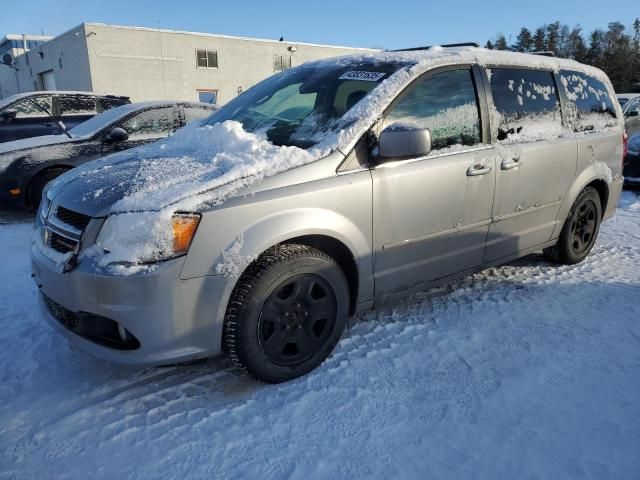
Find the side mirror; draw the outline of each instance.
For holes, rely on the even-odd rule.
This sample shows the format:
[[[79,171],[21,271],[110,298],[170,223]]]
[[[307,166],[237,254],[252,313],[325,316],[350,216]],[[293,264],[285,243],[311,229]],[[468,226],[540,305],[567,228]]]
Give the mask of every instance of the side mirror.
[[[108,140],[109,140],[113,142],[121,142],[127,140],[129,137],[128,132],[124,129],[120,127],[113,127],[115,128],[111,129],[107,136]]]
[[[414,128],[396,124],[392,124],[381,132],[378,140],[379,156],[380,160],[397,160],[418,157],[427,155],[431,150],[431,138],[430,131],[425,128]]]
[[[5,110],[1,112],[0,113],[0,122],[3,122],[12,120],[16,118],[17,112],[14,110]]]
[[[636,108],[637,109],[631,110],[628,112],[627,113],[627,117],[633,117],[638,116],[640,115],[640,111]]]

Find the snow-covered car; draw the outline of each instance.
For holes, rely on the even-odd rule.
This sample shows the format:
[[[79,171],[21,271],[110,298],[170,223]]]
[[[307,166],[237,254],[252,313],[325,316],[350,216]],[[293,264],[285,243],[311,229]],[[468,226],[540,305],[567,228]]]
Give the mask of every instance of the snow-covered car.
[[[640,186],[640,133],[637,133],[629,138],[627,148],[627,153],[625,157],[623,173],[625,185],[634,186]]]
[[[97,115],[69,130],[57,135],[48,135],[7,142],[0,144],[0,209],[14,209],[37,208],[40,202],[44,186],[58,176],[74,167],[109,154],[143,145],[166,137],[193,120],[209,116],[216,109],[212,105],[194,102],[157,101],[159,102],[143,102],[123,105]]]
[[[38,212],[31,253],[34,279],[39,289],[42,310],[49,323],[77,347],[105,359],[132,364],[165,364],[226,353],[233,363],[264,382],[280,382],[305,374],[319,365],[334,349],[350,316],[379,303],[541,250],[555,261],[571,265],[586,258],[597,238],[600,222],[614,214],[622,186],[623,135],[622,112],[607,76],[599,70],[569,60],[468,47],[373,53],[312,62],[270,77],[231,101],[199,125],[188,126],[167,140],[84,165],[59,177],[46,192]]]

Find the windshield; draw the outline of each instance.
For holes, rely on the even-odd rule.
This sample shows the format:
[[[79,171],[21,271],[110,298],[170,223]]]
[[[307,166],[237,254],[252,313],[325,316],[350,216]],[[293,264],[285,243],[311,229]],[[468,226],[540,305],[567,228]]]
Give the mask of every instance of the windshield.
[[[277,146],[295,146],[305,149],[311,147],[320,141],[327,132],[344,128],[353,122],[342,120],[345,113],[366,96],[386,78],[404,65],[397,63],[378,63],[371,61],[348,64],[320,62],[297,67],[263,81],[222,107],[205,122],[210,125],[228,120],[233,120],[241,123],[246,132],[265,132],[268,140]]]

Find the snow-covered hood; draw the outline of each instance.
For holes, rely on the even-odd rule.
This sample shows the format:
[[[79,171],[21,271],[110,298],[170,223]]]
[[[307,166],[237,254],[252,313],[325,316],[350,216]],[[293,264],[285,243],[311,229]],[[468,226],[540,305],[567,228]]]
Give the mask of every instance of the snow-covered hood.
[[[48,192],[48,197],[55,202],[92,217],[102,217],[113,213],[157,211],[170,207],[174,210],[198,210],[204,206],[217,204],[260,179],[318,159],[324,153],[317,150],[306,151],[296,147],[281,147],[275,146],[259,135],[244,131],[240,123],[229,121],[211,126],[190,125],[167,139],[90,162],[59,177]]]

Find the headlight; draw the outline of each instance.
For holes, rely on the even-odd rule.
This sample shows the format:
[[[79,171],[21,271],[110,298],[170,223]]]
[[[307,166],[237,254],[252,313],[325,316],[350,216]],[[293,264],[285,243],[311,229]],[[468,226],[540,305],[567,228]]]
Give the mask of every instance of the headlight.
[[[129,263],[136,264],[153,262],[167,259],[185,254],[188,250],[201,218],[200,213],[179,213],[169,214],[162,212],[143,212],[141,213],[123,213],[109,216],[102,226],[96,241],[97,246],[102,249],[104,254],[100,261],[101,264],[118,263]]]

